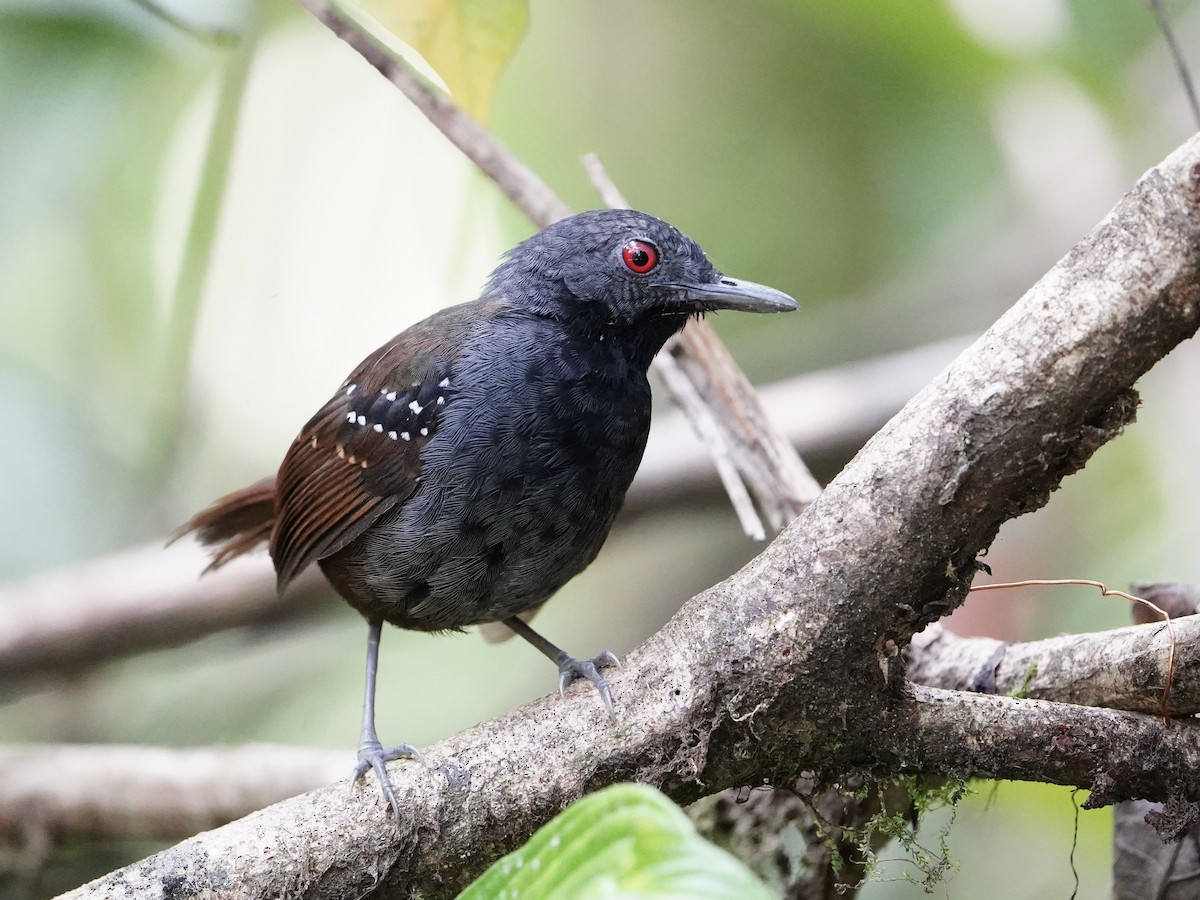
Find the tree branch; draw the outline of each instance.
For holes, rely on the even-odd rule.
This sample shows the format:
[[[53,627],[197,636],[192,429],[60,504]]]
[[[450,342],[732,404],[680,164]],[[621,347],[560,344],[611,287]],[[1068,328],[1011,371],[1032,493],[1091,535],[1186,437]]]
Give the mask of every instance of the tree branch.
[[[758,396],[768,419],[781,424],[783,433],[804,460],[820,458],[826,471],[835,472],[890,418],[939,371],[976,337],[960,336],[908,350],[805,374],[758,389]],[[708,452],[691,434],[693,428],[678,411],[668,410],[656,418],[641,466],[626,499],[624,510],[637,512],[673,501],[699,489],[711,489],[714,484],[714,467]]]
[[[277,594],[274,571],[261,560],[236,561],[197,583],[197,575],[209,561],[204,550],[189,540],[168,548],[148,546],[101,558],[80,566],[44,574],[0,591],[0,677],[9,682],[32,677],[69,678],[88,667],[148,649],[185,643],[217,630],[260,623],[300,613],[328,593],[329,588],[317,572],[300,579],[284,600]]]
[[[112,745],[23,745],[0,748],[0,835],[10,836],[37,827],[55,835],[119,838],[182,838],[226,823],[269,804],[344,777],[353,761],[351,751],[259,745],[189,749]]]
[[[909,650],[908,677],[915,682],[947,689],[976,691],[1157,714],[1162,712],[1167,668],[1169,636],[1162,622],[1093,633],[1065,635],[1033,642],[1012,644],[988,638],[962,638],[935,624],[914,638]],[[1200,709],[1200,617],[1191,616],[1175,620],[1176,654],[1168,710],[1172,716],[1195,715]]]
[[[350,752],[260,745],[245,749],[49,746],[0,747],[0,834],[11,833],[36,808],[38,821],[55,834],[102,835],[108,837],[180,837],[209,828],[347,774]],[[926,686],[951,691],[986,691],[1073,704],[1160,713],[1166,657],[1166,631],[1160,623],[1016,644],[984,638],[960,638],[936,624],[917,635],[909,649],[909,679]],[[1175,717],[1200,713],[1200,617],[1192,616],[1175,621],[1178,646],[1171,702]]]
[[[403,93],[432,123],[515,203],[540,228],[571,214],[570,208],[559,199],[542,180],[469,116],[430,87],[395,54],[379,42],[344,10],[322,0],[297,0],[303,7]]]
[[[1174,796],[1200,798],[1200,724],[1186,719],[1165,727],[1156,717],[1121,711],[944,690],[911,684],[905,699],[895,706],[889,727],[881,731],[878,751],[870,761],[872,768],[886,772],[917,771],[949,777],[1036,781],[1085,787],[1092,791],[1083,808],[1097,808],[1131,798]]]
[[[1005,519],[1040,506],[1057,485],[1133,417],[1132,385],[1154,362],[1200,327],[1200,218],[1196,210],[1200,162],[1200,137],[1151,170],[1100,225],[880,432],[797,522],[740,572],[694,598],[610,680],[621,721],[614,727],[586,691],[537,702],[429,748],[429,766],[397,762],[390,770],[404,816],[391,823],[370,779],[350,799],[341,784],[287,801],[93,882],[72,896],[140,896],[167,883],[205,889],[218,896],[271,896],[344,897],[378,886],[382,896],[451,896],[490,862],[583,792],[629,778],[660,786],[680,803],[732,786],[792,780],[808,768],[833,776],[863,769],[1038,779],[1093,788],[1092,805],[1129,797],[1200,799],[1200,741],[1196,727],[1126,712],[905,687],[901,651],[913,633],[960,603],[982,551]],[[971,741],[995,743],[967,752]]]

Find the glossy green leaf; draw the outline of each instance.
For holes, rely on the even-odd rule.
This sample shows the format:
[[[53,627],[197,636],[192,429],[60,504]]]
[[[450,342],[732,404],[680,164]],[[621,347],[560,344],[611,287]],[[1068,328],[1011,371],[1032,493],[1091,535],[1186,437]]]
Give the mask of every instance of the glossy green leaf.
[[[772,897],[770,892],[739,860],[698,836],[687,816],[657,790],[641,785],[623,783],[581,799],[535,833],[525,846],[497,861],[460,896],[460,900],[509,897],[532,898],[675,898],[695,900],[753,900]]]
[[[528,0],[356,0],[356,4],[386,30],[417,51],[447,84],[456,103],[479,121],[486,121],[498,80],[529,27]]]

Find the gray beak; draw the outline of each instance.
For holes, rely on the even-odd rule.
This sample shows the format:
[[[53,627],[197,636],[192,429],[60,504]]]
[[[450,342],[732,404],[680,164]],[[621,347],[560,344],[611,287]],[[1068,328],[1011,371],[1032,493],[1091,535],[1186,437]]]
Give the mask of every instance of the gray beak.
[[[798,303],[791,296],[767,286],[748,281],[721,276],[718,281],[705,284],[671,284],[663,285],[676,299],[708,309],[725,309],[749,312],[766,313],[794,311],[798,308]]]

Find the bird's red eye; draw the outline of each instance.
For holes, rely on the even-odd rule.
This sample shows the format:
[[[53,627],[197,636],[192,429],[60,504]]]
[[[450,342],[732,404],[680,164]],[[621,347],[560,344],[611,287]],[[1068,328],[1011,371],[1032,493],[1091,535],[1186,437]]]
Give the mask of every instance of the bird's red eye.
[[[622,248],[622,259],[627,268],[638,274],[646,274],[656,267],[659,261],[659,253],[657,248],[654,244],[641,240],[632,240]]]

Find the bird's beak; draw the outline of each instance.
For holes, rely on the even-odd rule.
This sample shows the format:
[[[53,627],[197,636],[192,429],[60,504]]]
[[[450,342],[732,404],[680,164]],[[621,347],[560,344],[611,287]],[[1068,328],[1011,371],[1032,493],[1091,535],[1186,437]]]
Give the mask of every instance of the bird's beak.
[[[709,283],[668,284],[662,286],[670,291],[674,299],[706,309],[724,309],[750,312],[767,313],[793,311],[798,308],[798,302],[785,293],[757,283],[721,276],[717,281]]]

